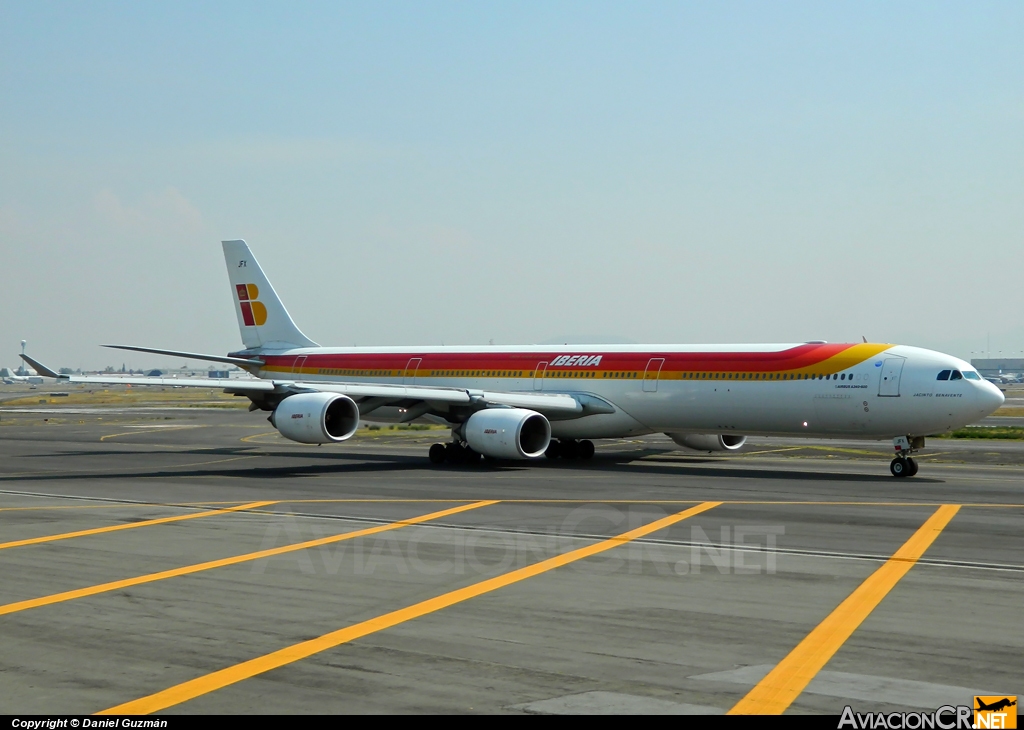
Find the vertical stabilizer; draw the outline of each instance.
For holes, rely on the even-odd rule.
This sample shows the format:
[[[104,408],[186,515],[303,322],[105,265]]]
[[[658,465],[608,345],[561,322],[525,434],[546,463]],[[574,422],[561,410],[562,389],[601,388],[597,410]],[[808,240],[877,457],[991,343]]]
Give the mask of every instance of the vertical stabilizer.
[[[246,348],[317,347],[316,343],[305,336],[296,326],[244,240],[222,241],[234,304],[242,340]]]

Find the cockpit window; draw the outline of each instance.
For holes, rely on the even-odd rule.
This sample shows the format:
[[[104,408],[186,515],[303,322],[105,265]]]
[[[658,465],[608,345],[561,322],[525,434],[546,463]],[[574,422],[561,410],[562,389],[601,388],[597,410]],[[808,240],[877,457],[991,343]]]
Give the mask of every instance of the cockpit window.
[[[959,380],[963,378],[962,373],[958,370],[953,370],[950,377],[950,380]]]
[[[963,373],[964,378],[971,380],[981,380],[980,375],[975,371],[969,371],[965,370]]]
[[[951,370],[943,370],[937,375],[937,380],[942,381],[948,380],[950,375]]]

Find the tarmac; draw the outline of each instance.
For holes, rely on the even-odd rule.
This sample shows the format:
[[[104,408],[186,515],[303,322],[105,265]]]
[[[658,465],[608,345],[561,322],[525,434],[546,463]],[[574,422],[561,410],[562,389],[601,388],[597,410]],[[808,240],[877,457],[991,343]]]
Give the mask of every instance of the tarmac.
[[[364,430],[344,445],[316,447],[286,442],[259,414],[233,408],[86,407],[49,403],[0,411],[0,713],[470,713],[619,714],[821,713],[919,711],[972,702],[974,695],[1024,695],[1024,441],[931,440],[917,477],[896,480],[889,475],[890,444],[752,438],[741,455],[713,455],[682,451],[664,437],[599,442],[594,460],[434,467],[426,459],[428,444],[445,439],[446,431]]]

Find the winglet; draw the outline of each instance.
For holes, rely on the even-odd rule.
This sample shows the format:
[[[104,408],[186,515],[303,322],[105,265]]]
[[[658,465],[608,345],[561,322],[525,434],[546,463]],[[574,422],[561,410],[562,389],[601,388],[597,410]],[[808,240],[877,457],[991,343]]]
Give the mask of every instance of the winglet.
[[[39,374],[49,377],[61,379],[62,378],[68,378],[54,371],[36,360],[25,354],[21,353],[20,357],[32,367]]]
[[[237,365],[244,367],[260,367],[266,364],[264,360],[253,358],[242,358],[227,356],[220,356],[180,351],[134,346],[104,344],[103,347],[133,351],[159,354],[213,362],[219,362]]]

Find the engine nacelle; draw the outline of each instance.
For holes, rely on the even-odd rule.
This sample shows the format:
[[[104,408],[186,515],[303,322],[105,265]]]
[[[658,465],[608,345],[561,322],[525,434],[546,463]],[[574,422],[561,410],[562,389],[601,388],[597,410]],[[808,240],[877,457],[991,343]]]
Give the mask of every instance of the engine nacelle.
[[[678,434],[668,433],[667,435],[677,444],[693,450],[715,452],[740,450],[748,437],[730,434]]]
[[[535,458],[544,454],[550,442],[551,436],[550,422],[541,414],[530,410],[513,408],[496,408],[482,410],[475,413],[464,423],[463,434],[470,447],[475,451],[489,457],[512,459],[522,459]]]
[[[360,416],[357,404],[349,396],[327,393],[304,393],[286,397],[271,414],[270,421],[282,435],[293,441],[309,444],[319,444],[345,441],[352,436],[358,428]]]

